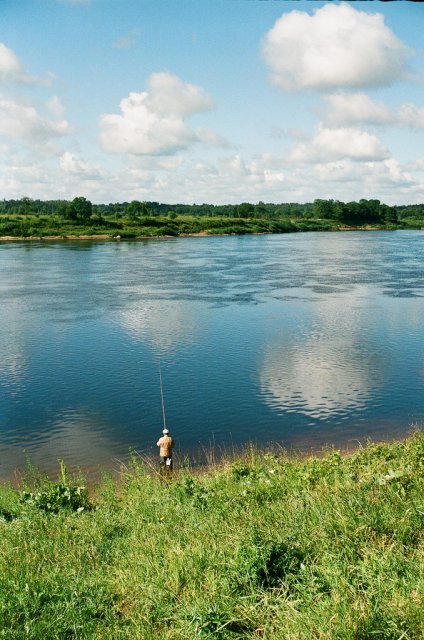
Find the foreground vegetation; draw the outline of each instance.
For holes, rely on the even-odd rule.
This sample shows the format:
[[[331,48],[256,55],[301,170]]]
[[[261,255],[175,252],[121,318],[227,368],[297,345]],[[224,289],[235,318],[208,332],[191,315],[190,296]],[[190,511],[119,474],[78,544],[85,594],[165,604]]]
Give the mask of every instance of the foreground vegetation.
[[[398,207],[388,206],[377,200],[363,200],[347,203],[331,200],[316,200],[312,203],[255,204],[243,203],[236,205],[168,205],[155,202],[141,202],[137,201],[94,205],[84,197],[77,197],[70,201],[42,201],[25,198],[0,202],[0,237],[20,238],[96,236],[130,238],[161,236],[177,236],[191,234],[209,234],[283,233],[301,231],[325,231],[352,228],[396,229],[403,228],[420,229],[424,227],[424,205],[413,205]]]
[[[243,456],[194,472],[187,468],[164,478],[135,455],[119,481],[105,478],[90,498],[80,482],[70,480],[63,466],[57,483],[33,474],[21,489],[0,488],[0,637],[10,639],[188,639],[269,639],[408,640],[424,638],[424,433],[416,433],[401,443],[370,445],[345,458],[333,449],[320,458],[296,459],[282,452],[276,455],[248,449]]]

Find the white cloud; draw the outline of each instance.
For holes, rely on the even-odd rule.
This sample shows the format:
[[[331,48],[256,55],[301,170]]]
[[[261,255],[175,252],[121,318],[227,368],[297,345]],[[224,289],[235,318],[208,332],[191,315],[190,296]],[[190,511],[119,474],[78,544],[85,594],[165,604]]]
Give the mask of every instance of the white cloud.
[[[147,91],[137,93],[133,92],[120,103],[121,115],[113,114],[102,115],[100,123],[101,131],[100,140],[104,149],[109,152],[142,155],[168,155],[187,148],[197,142],[204,142],[207,137],[213,139],[217,137],[211,132],[190,128],[185,121],[186,117],[213,109],[213,100],[200,87],[184,82],[177,76],[166,72],[152,74],[149,79]]]
[[[58,96],[54,96],[47,101],[46,105],[49,111],[57,118],[63,118],[65,115],[65,108],[62,103]]]
[[[378,178],[380,182],[383,180],[392,184],[405,187],[415,186],[415,181],[412,176],[398,161],[393,158],[389,158],[380,165],[376,165],[380,172]]]
[[[383,160],[389,156],[389,152],[381,143],[375,135],[356,128],[348,127],[331,129],[320,124],[317,133],[310,141],[300,143],[294,146],[290,153],[290,157],[292,161],[305,163],[314,163],[327,162],[345,158],[349,158],[353,160],[362,161]]]
[[[24,69],[22,64],[19,59],[13,51],[3,43],[0,42],[0,82],[7,82],[18,83],[25,84],[27,83],[42,82],[34,77],[29,75]],[[50,75],[47,79],[42,81],[45,83],[50,80]]]
[[[69,124],[66,119],[54,120],[50,120],[41,116],[33,106],[29,104],[19,103],[12,99],[0,97],[0,135],[11,138],[21,138],[30,141],[42,141],[54,137],[62,136],[68,134],[70,130]]]
[[[266,35],[263,44],[263,55],[271,70],[271,79],[273,83],[287,90],[313,89],[326,91],[340,88],[371,87],[383,86],[405,76],[408,49],[384,23],[384,17],[380,14],[369,14],[358,10],[345,3],[336,5],[328,4],[316,10],[312,16],[305,12],[295,11],[284,14]]]
[[[412,103],[408,103],[402,104],[398,109],[391,109],[382,103],[374,101],[364,93],[346,94],[348,93],[338,93],[329,96],[326,98],[329,108],[327,112],[324,116],[324,122],[327,127],[335,127],[357,125],[378,125],[383,126],[390,125],[406,127],[417,129],[424,128],[424,108],[419,107]]]
[[[112,168],[95,166],[69,151],[58,159],[40,158],[39,151],[35,153],[8,154],[7,159],[0,156],[0,191],[5,198],[20,198],[23,194],[35,198],[72,198],[77,194],[83,194],[94,202],[122,201],[131,199],[189,203],[198,202],[224,203],[257,202],[309,202],[317,198],[331,198],[347,201],[373,197],[389,204],[418,203],[424,201],[424,184],[420,172],[422,164],[402,165],[393,158],[372,162],[361,162],[344,159],[308,166],[297,164],[287,158],[267,154],[244,158],[239,155],[229,155],[215,161],[196,161],[187,156],[155,157],[150,164],[144,157],[133,157],[130,165]]]
[[[407,188],[416,183],[409,171],[398,162],[391,157],[380,162],[370,162],[360,163],[347,159],[334,162],[322,163],[316,165],[313,170],[320,183],[326,183],[334,185],[346,183],[350,183],[356,192],[359,187],[354,187],[354,185],[361,185],[361,193],[378,193],[383,190],[397,188]],[[358,200],[357,196],[353,194],[348,198],[352,200]]]
[[[0,78],[15,77],[21,75],[23,72],[21,64],[17,56],[12,50],[2,43],[0,43]]]
[[[149,110],[158,114],[165,116],[169,114],[173,114],[184,117],[201,112],[211,110],[214,105],[212,98],[200,87],[184,82],[176,75],[166,72],[159,72],[151,75],[148,82],[148,91],[146,95],[146,105]]]
[[[423,164],[417,160],[402,165],[393,157],[365,161],[346,156],[338,157],[350,134],[346,134],[337,144],[337,154],[330,158],[316,142],[312,146],[314,162],[303,154],[296,160],[288,154],[276,155],[267,153],[254,155],[226,154],[215,159],[202,154],[202,159],[186,154],[150,157],[131,155],[123,159],[116,158],[111,166],[109,157],[95,163],[72,148],[51,150],[51,144],[22,144],[21,138],[7,140],[7,147],[0,145],[0,191],[5,198],[19,198],[23,195],[40,199],[72,198],[81,193],[94,202],[149,200],[171,203],[211,202],[216,204],[249,202],[309,202],[317,198],[332,198],[346,201],[375,197],[388,204],[417,203],[424,201]],[[323,161],[317,161],[322,151]]]
[[[129,166],[132,171],[142,170],[155,171],[172,171],[183,165],[184,160],[182,155],[175,155],[171,156],[156,156],[152,157],[144,156],[129,156]]]
[[[401,106],[399,110],[398,121],[401,124],[414,128],[424,128],[424,107],[418,107],[411,103],[406,103]]]
[[[421,158],[414,161],[406,163],[406,169],[410,171],[419,172],[424,172],[424,158]]]
[[[343,159],[341,160],[317,164],[314,168],[314,173],[320,182],[328,182],[335,183],[348,182],[352,183],[356,182],[362,178],[362,165],[351,160]]]
[[[67,151],[68,152],[63,153],[59,160],[60,167],[64,173],[87,180],[94,180],[100,178],[104,173],[98,168],[82,160],[72,153]]]
[[[325,125],[333,127],[365,124],[378,125],[385,125],[393,122],[393,115],[390,109],[386,105],[373,101],[370,97],[363,93],[348,94],[344,93],[339,93],[327,96],[327,101],[329,105],[329,110],[325,116]]]

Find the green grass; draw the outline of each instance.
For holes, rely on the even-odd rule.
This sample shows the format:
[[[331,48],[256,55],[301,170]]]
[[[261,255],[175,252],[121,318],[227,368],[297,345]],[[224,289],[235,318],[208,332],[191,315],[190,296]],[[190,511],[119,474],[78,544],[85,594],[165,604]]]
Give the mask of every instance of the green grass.
[[[0,639],[144,639],[149,640],[252,639],[416,640],[424,636],[424,433],[417,432],[401,443],[370,445],[345,458],[333,449],[319,457],[300,459],[281,452],[275,455],[248,448],[244,454],[197,471],[182,469],[164,478],[135,455],[118,480],[105,478],[96,488],[89,503],[79,480],[69,480],[63,467],[57,483],[35,475],[21,488],[0,487]]]
[[[198,216],[182,215],[172,219],[167,216],[157,216],[143,217],[133,220],[126,218],[107,217],[102,219],[94,217],[85,223],[68,220],[52,215],[0,215],[0,236],[31,238],[51,236],[69,237],[105,235],[111,237],[132,238],[166,236],[175,236],[200,233],[211,235],[223,234],[284,233],[304,231],[335,231],[344,226],[333,220],[305,219],[306,218],[291,219],[282,217],[277,219],[251,218],[230,218],[222,216]],[[420,228],[424,223],[415,220],[403,225],[374,225],[375,229]]]

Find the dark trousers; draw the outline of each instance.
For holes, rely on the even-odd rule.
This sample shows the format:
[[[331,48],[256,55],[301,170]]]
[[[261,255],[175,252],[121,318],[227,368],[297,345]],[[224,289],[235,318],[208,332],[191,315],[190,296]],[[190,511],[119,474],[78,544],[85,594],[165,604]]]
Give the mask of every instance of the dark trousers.
[[[161,456],[161,463],[164,467],[166,469],[172,470],[173,466],[173,462],[172,457],[166,456]]]

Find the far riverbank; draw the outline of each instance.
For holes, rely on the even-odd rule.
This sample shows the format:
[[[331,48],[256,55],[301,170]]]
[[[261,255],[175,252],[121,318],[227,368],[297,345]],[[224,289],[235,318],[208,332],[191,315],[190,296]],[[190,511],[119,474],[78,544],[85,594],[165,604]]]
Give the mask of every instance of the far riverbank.
[[[68,241],[82,240],[105,241],[130,240],[162,239],[168,239],[178,237],[206,237],[238,235],[265,235],[279,233],[288,233],[288,231],[246,231],[244,230],[225,233],[218,233],[208,230],[204,230],[196,233],[166,234],[157,235],[149,234],[137,235],[126,233],[122,235],[102,234],[57,235],[5,236],[0,236],[0,242],[33,241]],[[315,225],[309,229],[304,226],[298,229],[290,230],[290,233],[295,233],[323,231],[345,232],[352,231],[393,231],[406,229],[404,226],[372,226],[368,225],[359,227],[352,226],[348,227],[344,226],[328,228],[324,224],[320,229]],[[424,226],[415,228],[407,227],[413,230],[424,230]]]
[[[96,240],[100,241],[126,239],[137,239],[234,235],[291,233],[313,231],[367,231],[411,229],[420,230],[424,229],[424,220],[408,220],[396,223],[379,223],[345,224],[332,219],[308,218],[256,218],[252,217],[236,218],[220,216],[177,216],[173,217],[158,215],[153,217],[125,218],[92,218],[86,221],[65,219],[52,215],[47,216],[26,214],[11,217],[0,214],[0,242],[23,241]]]

